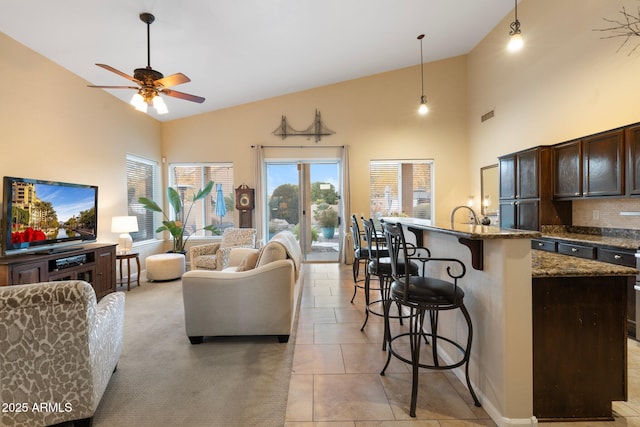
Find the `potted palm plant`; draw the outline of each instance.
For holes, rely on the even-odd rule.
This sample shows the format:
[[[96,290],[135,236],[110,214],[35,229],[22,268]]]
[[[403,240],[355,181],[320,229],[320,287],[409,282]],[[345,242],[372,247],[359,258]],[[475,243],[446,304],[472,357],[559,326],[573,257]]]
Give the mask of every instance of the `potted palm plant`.
[[[324,239],[329,239],[333,238],[335,233],[335,229],[338,225],[338,212],[332,208],[332,206],[326,203],[320,203],[314,213],[314,217],[318,223],[321,228]]]
[[[188,210],[185,214],[183,201],[178,192],[172,187],[167,187],[167,198],[172,209],[175,215],[175,220],[170,218],[155,201],[142,197],[137,200],[148,210],[162,213],[163,217],[162,225],[156,229],[156,233],[167,231],[171,234],[173,241],[173,252],[184,253],[186,244],[192,234],[185,230],[191,210],[196,201],[206,198],[211,193],[214,183],[210,181],[204,187],[196,192],[190,200],[191,204]],[[210,231],[215,234],[219,234],[218,229],[212,225],[208,225],[193,231],[204,230]]]

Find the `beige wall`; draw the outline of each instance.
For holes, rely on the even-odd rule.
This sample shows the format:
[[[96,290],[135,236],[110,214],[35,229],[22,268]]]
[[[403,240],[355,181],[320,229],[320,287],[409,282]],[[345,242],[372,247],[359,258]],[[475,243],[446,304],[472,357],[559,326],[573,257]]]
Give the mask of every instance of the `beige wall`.
[[[0,107],[0,145],[2,154],[0,158],[0,175],[52,180],[95,185],[99,185],[99,198],[98,239],[103,242],[117,242],[117,235],[110,232],[111,216],[127,214],[125,155],[129,153],[160,161],[161,126],[159,122],[130,108],[114,97],[101,90],[86,88],[87,82],[72,74],[0,32],[0,74],[3,80]]]
[[[467,147],[466,82],[466,57],[457,57],[425,65],[425,89],[431,110],[428,116],[422,117],[416,112],[420,97],[420,71],[419,66],[348,81],[162,124],[163,152],[168,162],[193,161],[230,161],[234,163],[235,182],[254,186],[254,159],[250,145],[270,145],[349,146],[351,159],[351,212],[369,214],[369,161],[373,159],[435,159],[435,169],[437,218],[447,218],[452,207],[465,202],[469,191]],[[313,122],[315,109],[319,109],[327,126],[336,132],[317,143],[304,137],[291,137],[284,140],[271,134],[280,124],[281,116],[285,115],[294,128],[303,129]]]
[[[621,39],[601,39],[603,34],[593,29],[606,27],[603,17],[616,18],[622,5],[636,3],[630,0],[601,1],[597,0],[523,0],[518,8],[526,45],[516,56],[505,51],[510,14],[468,55],[425,64],[425,89],[432,112],[424,118],[414,113],[420,94],[420,70],[416,66],[287,95],[162,124],[134,110],[106,92],[86,88],[86,82],[0,33],[0,70],[4,83],[0,112],[3,155],[0,160],[2,174],[97,184],[100,188],[99,240],[116,241],[109,229],[110,216],[126,213],[125,156],[127,152],[159,161],[164,156],[167,162],[204,161],[233,161],[236,183],[255,184],[251,145],[349,145],[351,149],[352,212],[369,212],[368,167],[370,159],[435,159],[437,219],[446,219],[452,207],[465,202],[469,193],[480,199],[479,170],[483,166],[495,163],[498,155],[541,144],[550,144],[639,121],[638,107],[640,51],[628,56],[629,47],[616,54]],[[325,123],[337,133],[317,143],[299,136],[282,140],[271,133],[279,124],[281,115],[286,115],[293,126],[301,129],[312,122],[315,109],[320,109]],[[622,225],[615,214],[599,218],[610,226],[640,227],[640,219],[628,218]],[[606,200],[589,204],[589,209],[600,209],[607,215]],[[495,117],[481,124],[480,115],[494,109]],[[640,210],[635,201],[623,203],[625,210]]]
[[[619,19],[622,5],[633,11],[637,9],[637,1],[624,0],[523,0],[517,9],[526,45],[520,53],[510,54],[505,49],[511,15],[507,16],[468,56],[470,167],[474,192],[479,197],[480,189],[475,177],[481,166],[496,163],[496,156],[538,145],[552,144],[640,121],[638,98],[640,91],[640,50],[628,56],[631,49],[640,41],[640,36],[630,40],[627,47],[616,53],[623,39],[601,39],[607,34],[593,30],[610,26],[602,18]],[[618,210],[607,209],[610,199],[588,203],[589,212],[578,216],[578,225],[640,228],[640,217],[621,219]],[[625,210],[640,210],[640,199],[622,202]],[[480,115],[495,109],[495,117],[481,124]],[[592,209],[600,209],[604,215],[596,222],[590,220]],[[588,206],[579,201],[577,206]]]

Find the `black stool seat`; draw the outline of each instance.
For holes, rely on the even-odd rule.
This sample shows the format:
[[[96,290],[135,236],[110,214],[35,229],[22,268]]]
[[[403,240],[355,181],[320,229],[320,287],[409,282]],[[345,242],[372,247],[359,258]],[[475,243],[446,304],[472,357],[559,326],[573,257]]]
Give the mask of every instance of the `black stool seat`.
[[[450,282],[436,278],[417,276],[414,275],[408,278],[409,287],[407,300],[416,303],[440,306],[443,308],[448,305],[456,307],[463,303],[464,291]],[[400,281],[392,281],[390,294],[392,298],[402,298],[405,294],[405,283]]]
[[[368,265],[369,271],[373,274],[378,275],[382,274],[390,277],[392,272],[391,261],[391,257],[384,257],[377,259],[370,261]],[[409,274],[413,275],[417,275],[419,271],[419,266],[413,262],[409,264]],[[406,263],[400,261],[398,264],[398,268],[404,275],[406,267],[407,269]]]

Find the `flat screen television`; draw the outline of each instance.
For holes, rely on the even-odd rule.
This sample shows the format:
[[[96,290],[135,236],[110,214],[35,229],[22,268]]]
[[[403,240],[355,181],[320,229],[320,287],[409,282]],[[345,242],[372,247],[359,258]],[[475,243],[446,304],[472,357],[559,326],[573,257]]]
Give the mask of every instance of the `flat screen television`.
[[[42,180],[11,177],[4,176],[3,183],[2,250],[4,255],[45,251],[52,252],[70,249],[66,246],[97,240],[97,217],[98,187],[94,186]]]

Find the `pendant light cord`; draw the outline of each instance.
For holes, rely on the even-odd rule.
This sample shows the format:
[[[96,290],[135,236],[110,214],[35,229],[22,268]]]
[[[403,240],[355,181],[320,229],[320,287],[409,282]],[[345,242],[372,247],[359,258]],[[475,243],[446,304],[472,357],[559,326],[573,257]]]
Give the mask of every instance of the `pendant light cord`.
[[[424,79],[423,60],[423,49],[422,38],[420,39],[421,51],[421,82],[422,94],[424,97]]]
[[[422,34],[418,36],[419,41],[420,39],[421,67],[421,94],[423,98],[424,96],[424,71],[423,66],[424,68],[423,57],[423,43],[422,41],[424,37],[424,34]]]

